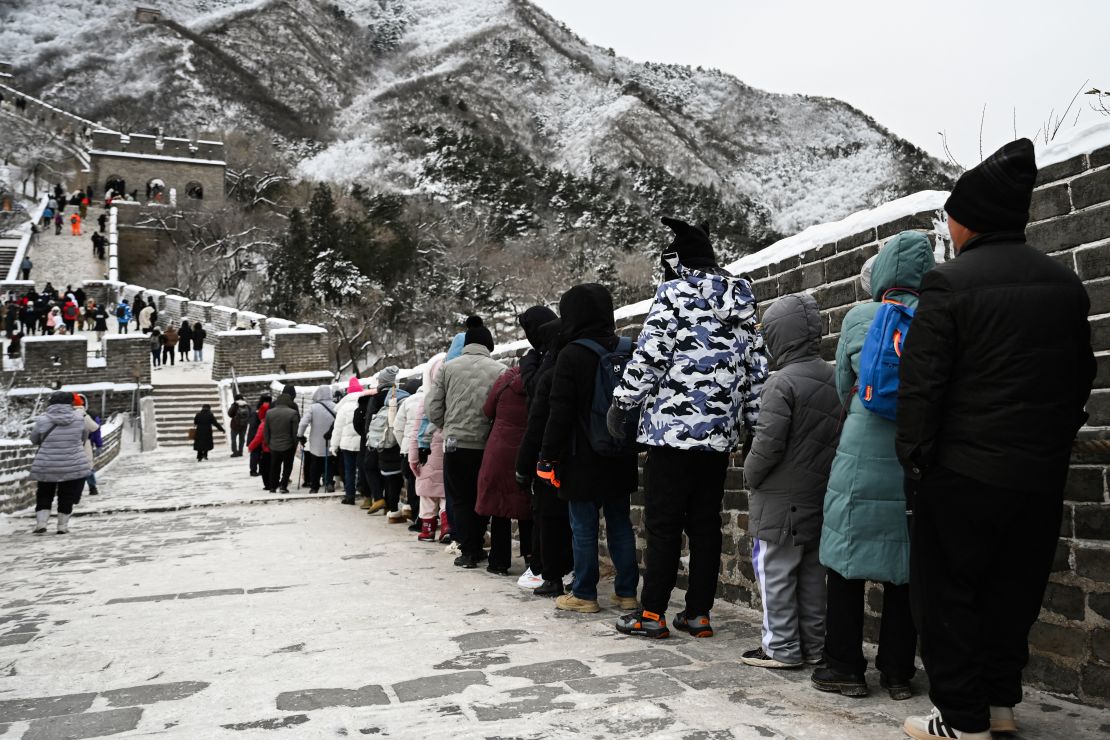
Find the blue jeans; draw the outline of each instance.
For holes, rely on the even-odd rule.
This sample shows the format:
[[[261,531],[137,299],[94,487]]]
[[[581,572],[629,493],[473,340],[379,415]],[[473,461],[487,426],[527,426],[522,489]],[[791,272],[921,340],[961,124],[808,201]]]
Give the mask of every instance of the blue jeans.
[[[635,550],[635,538],[630,517],[630,500],[627,495],[604,500],[601,505],[591,501],[571,501],[568,506],[571,529],[575,579],[572,586],[572,593],[580,599],[597,601],[597,583],[599,579],[599,558],[598,551],[600,514],[604,513],[609,553],[616,570],[615,591],[618,596],[635,598],[639,579],[639,573]]]
[[[353,501],[355,498],[357,469],[357,451],[341,450],[343,466],[344,490],[344,498]]]

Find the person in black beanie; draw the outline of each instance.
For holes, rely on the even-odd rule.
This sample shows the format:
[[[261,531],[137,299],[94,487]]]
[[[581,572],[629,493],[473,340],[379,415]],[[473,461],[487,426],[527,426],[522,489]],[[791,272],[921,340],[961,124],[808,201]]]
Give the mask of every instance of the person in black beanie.
[[[913,738],[990,738],[990,732],[1016,732],[1013,708],[1022,699],[1022,671],[1028,660],[1028,633],[1038,615],[1057,545],[1072,443],[1087,417],[1084,410],[1096,369],[1090,341],[1088,296],[1075,273],[1027,242],[1024,233],[1037,172],[1032,142],[1025,138],[1008,144],[960,177],[945,206],[956,257],[925,274],[919,304],[901,356],[896,450],[906,474],[907,500],[914,503],[909,589],[935,712],[906,720],[903,730]]]

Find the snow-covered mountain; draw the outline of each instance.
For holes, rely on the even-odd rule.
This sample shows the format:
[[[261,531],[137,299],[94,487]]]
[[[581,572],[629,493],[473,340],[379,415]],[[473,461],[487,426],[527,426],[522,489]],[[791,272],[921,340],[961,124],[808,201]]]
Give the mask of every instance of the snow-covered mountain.
[[[308,178],[437,195],[449,202],[480,202],[500,211],[506,231],[601,229],[606,237],[632,244],[651,237],[649,226],[661,210],[709,220],[733,253],[751,250],[772,238],[919,190],[947,186],[951,174],[941,163],[887,131],[863,113],[837,100],[765,93],[719,71],[634,62],[588,43],[526,0],[182,0],[164,6],[168,22],[152,26],[133,23],[130,2],[83,0],[52,5],[46,25],[39,0],[8,0],[0,10],[0,46],[11,55],[22,87],[94,119],[136,131],[161,124],[170,133],[235,129],[276,136],[297,155],[299,173]]]

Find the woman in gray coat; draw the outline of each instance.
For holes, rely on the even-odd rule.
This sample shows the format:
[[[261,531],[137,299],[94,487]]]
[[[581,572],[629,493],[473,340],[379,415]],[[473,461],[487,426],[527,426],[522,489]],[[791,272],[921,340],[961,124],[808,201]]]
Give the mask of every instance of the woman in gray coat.
[[[31,444],[39,446],[31,467],[30,479],[37,482],[35,534],[45,534],[55,494],[58,499],[57,534],[68,534],[68,524],[74,505],[79,498],[92,467],[85,452],[86,430],[83,417],[73,406],[74,394],[58,391],[51,395],[46,411],[36,419],[30,437]]]

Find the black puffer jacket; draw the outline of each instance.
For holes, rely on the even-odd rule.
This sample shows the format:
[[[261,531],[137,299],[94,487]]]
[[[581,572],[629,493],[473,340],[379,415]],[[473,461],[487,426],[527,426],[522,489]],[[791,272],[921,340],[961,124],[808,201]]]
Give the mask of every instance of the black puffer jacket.
[[[841,409],[833,367],[820,357],[822,319],[816,301],[808,293],[782,297],[768,309],[762,322],[762,331],[775,371],[765,383],[753,444],[744,466],[745,477],[752,490],[749,515],[749,531],[755,538],[779,544],[816,542],[820,537],[824,496],[839,437]]]
[[[561,330],[561,322],[556,319],[543,326],[540,333],[545,337],[544,346],[551,348],[542,357],[534,377],[534,392],[529,401],[529,410],[527,427],[518,451],[516,469],[517,474],[525,478],[535,477],[536,466],[540,459],[540,452],[549,414],[549,397],[555,365],[560,349],[558,340]]]
[[[1083,411],[1097,369],[1090,344],[1089,299],[1077,274],[1026,243],[1022,232],[982,234],[968,241],[957,257],[925,274],[920,301],[901,356],[896,450],[909,478],[921,478],[934,464],[997,487],[1044,493],[1063,490],[1073,439],[1087,417]]]
[[[533,348],[520,359],[518,364],[521,370],[521,375],[527,400],[530,405],[536,389],[537,374],[542,363],[544,354],[547,350],[551,337],[545,338],[542,328],[558,318],[553,311],[543,306],[534,306],[524,311],[517,319],[524,331],[527,339]]]
[[[589,445],[587,426],[599,359],[597,354],[589,348],[572,343],[578,339],[592,339],[611,351],[620,341],[615,333],[612,298],[607,289],[597,283],[574,286],[563,295],[560,304],[563,347],[556,362],[551,384],[549,413],[541,450],[541,459],[558,463],[557,472],[562,484],[559,497],[569,501],[600,501],[611,497],[628,496],[638,485],[637,457],[633,455],[620,458],[598,456]]]

